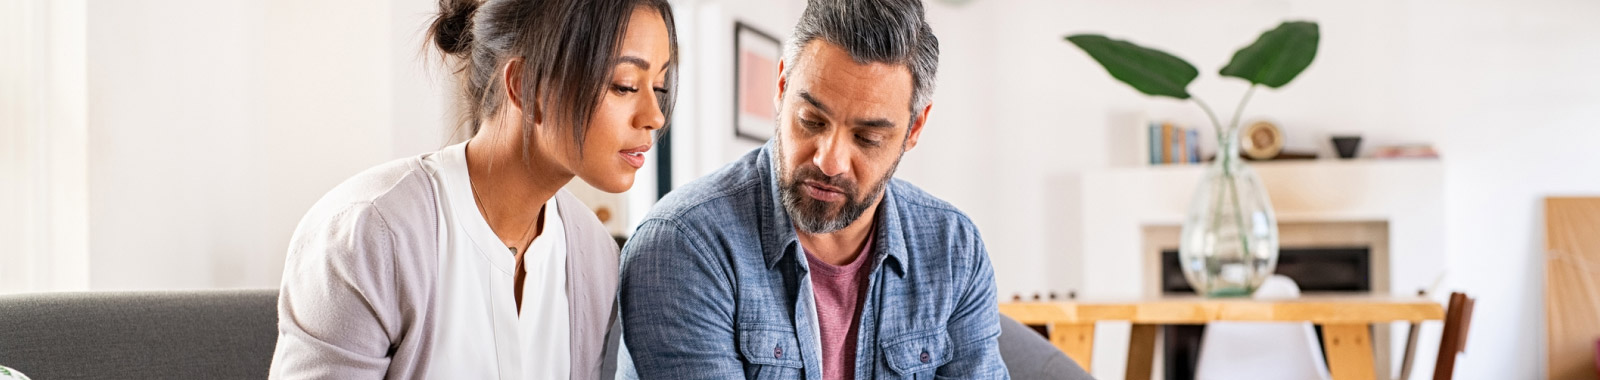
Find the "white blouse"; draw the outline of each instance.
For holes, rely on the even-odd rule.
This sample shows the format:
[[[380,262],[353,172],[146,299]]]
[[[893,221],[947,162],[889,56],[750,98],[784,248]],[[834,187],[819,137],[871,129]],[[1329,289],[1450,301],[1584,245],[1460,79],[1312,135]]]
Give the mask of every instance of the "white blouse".
[[[520,316],[512,289],[516,270],[514,255],[493,232],[479,210],[473,196],[465,156],[465,142],[449,147],[423,160],[434,175],[440,212],[441,229],[436,323],[426,378],[565,379],[570,377],[569,308],[566,287],[567,244],[563,225],[554,199],[547,202],[543,212],[545,224],[524,255],[525,277]]]

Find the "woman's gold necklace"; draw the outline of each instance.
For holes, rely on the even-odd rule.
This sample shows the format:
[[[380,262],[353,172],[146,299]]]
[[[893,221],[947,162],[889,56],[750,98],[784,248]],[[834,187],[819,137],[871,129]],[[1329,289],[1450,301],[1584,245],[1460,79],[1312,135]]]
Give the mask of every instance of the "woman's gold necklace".
[[[522,244],[531,244],[531,241],[538,230],[540,226],[543,212],[543,205],[541,205],[538,213],[534,216],[534,220],[529,223],[528,229],[518,241]],[[484,205],[477,191],[472,191],[476,206],[480,208],[485,216],[487,222],[487,213],[489,209]],[[515,246],[507,246],[513,256],[518,255],[519,248]]]

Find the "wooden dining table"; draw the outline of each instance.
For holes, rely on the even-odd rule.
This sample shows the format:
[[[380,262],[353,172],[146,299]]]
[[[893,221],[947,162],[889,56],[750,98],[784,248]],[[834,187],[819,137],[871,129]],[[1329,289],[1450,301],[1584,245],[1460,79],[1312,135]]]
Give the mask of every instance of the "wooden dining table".
[[[1395,322],[1418,322],[1444,319],[1445,310],[1439,303],[1418,297],[1360,296],[1307,296],[1288,300],[1258,300],[1246,298],[1214,299],[1195,297],[1165,297],[1120,301],[1015,302],[1000,303],[1000,312],[1026,325],[1046,326],[1051,342],[1088,371],[1090,367],[1095,336],[1095,323],[1103,321],[1124,321],[1132,324],[1127,362],[1126,378],[1130,380],[1148,380],[1152,374],[1157,327],[1164,325],[1193,325],[1219,321],[1307,322],[1322,326],[1324,348],[1332,378],[1336,380],[1375,380],[1373,344],[1370,329],[1373,324]]]

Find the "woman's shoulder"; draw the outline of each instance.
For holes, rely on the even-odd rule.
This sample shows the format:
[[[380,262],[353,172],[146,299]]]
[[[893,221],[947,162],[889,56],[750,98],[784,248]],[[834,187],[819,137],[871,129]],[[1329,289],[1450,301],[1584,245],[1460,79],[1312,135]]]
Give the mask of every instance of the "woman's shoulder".
[[[413,204],[424,204],[431,205],[435,203],[435,190],[431,176],[422,162],[424,155],[399,159],[384,163],[365,170],[345,180],[324,195],[313,208],[314,210],[320,206],[328,206],[339,207],[343,205],[362,203],[371,203],[389,206],[401,206]]]
[[[361,346],[381,355],[385,346],[392,351],[397,346],[424,347],[430,329],[431,321],[422,316],[432,311],[430,293],[437,281],[437,203],[433,200],[434,184],[418,157],[387,162],[356,174],[329,191],[308,210],[295,229],[286,254],[279,303],[280,332],[304,338],[279,342],[279,357],[274,359],[274,375],[285,369],[295,373],[294,364],[278,365],[285,360],[290,363],[354,363],[373,353],[353,347]],[[297,349],[283,351],[289,345]]]
[[[347,179],[328,192],[312,206],[301,220],[296,230],[294,241],[309,235],[355,238],[384,235],[393,240],[408,240],[436,236],[438,208],[435,184],[423,161],[424,155],[391,161],[365,170]],[[425,242],[393,241],[398,244]]]

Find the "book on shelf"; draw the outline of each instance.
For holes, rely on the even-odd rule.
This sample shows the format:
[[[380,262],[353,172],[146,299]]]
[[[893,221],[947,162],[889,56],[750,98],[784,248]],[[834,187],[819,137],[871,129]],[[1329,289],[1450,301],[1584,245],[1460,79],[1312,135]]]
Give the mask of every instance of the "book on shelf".
[[[1187,164],[1198,163],[1202,161],[1202,156],[1200,152],[1200,135],[1197,129],[1180,127],[1170,122],[1157,122],[1151,121],[1146,127],[1148,163],[1152,165],[1173,164]]]
[[[1161,136],[1160,144],[1154,149],[1156,149],[1162,152],[1162,158],[1158,163],[1169,164],[1174,162],[1170,143],[1173,137],[1174,129],[1173,125],[1170,123],[1162,123]]]
[[[1187,136],[1187,163],[1200,163],[1199,144],[1199,133],[1198,129],[1189,129]]]
[[[1172,159],[1168,163],[1183,163],[1187,161],[1187,146],[1186,142],[1187,138],[1187,130],[1183,128],[1175,128],[1173,138],[1170,142],[1172,147]]]
[[[1161,163],[1162,159],[1161,150],[1157,147],[1161,147],[1161,123],[1152,121],[1147,126],[1145,150],[1148,155],[1148,159],[1147,164],[1153,165]]]
[[[1147,156],[1147,163],[1152,166],[1171,164],[1195,164],[1203,162],[1205,158],[1201,151],[1201,136],[1198,129],[1192,128],[1186,128],[1172,122],[1147,121],[1143,127],[1141,139],[1146,141],[1140,156]]]

